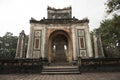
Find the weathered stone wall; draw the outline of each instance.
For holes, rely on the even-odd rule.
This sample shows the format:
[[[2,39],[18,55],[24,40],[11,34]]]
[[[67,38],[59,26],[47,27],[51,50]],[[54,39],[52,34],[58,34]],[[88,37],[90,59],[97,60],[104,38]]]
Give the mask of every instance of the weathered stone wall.
[[[58,32],[60,31],[64,31],[66,34],[65,35],[67,34],[68,43],[69,47],[68,52],[68,57],[67,57],[70,62],[73,60],[77,60],[77,57],[88,58],[93,57],[91,42],[90,36],[88,23],[71,24],[43,24],[35,23],[31,23],[31,27],[28,46],[27,58],[41,58],[39,57],[46,58],[50,58],[50,60],[52,60],[51,57],[52,59],[51,55],[52,56],[50,48],[50,37],[53,32],[58,31]],[[38,51],[34,50],[34,46],[35,42],[34,43],[35,35],[35,31],[41,31],[40,50]],[[80,50],[80,45],[78,36],[79,34],[78,35],[78,30],[83,30],[84,32],[83,42],[85,47],[84,49],[81,48]],[[83,54],[81,53],[82,51],[83,53]]]
[[[70,62],[74,61],[72,60],[77,60],[78,57],[87,58],[93,57],[91,41],[90,36],[88,22],[89,24],[89,20],[86,18],[85,18],[82,20],[80,20],[74,17],[72,19],[72,8],[70,7],[65,8],[61,9],[57,9],[49,7],[47,8],[48,14],[48,18],[46,19],[44,18],[39,21],[38,21],[33,18],[31,18],[30,22],[31,24],[29,40],[28,47],[27,58],[38,58],[42,57],[43,58],[47,58],[49,61],[50,63],[53,59],[54,61],[54,54],[52,53],[52,49],[53,43],[52,38],[55,35],[59,34],[66,37],[68,42],[67,43],[68,50],[66,51],[67,56],[67,60]],[[57,33],[54,33],[55,32]]]
[[[27,58],[37,58],[44,57],[44,53],[45,49],[44,51],[45,37],[45,29],[44,25],[40,24],[33,24],[31,23],[30,33],[28,45]],[[37,44],[35,46],[36,41],[35,43],[35,38],[38,39],[39,39],[39,45],[38,49],[35,49],[35,47]],[[40,36],[36,36],[36,34],[34,33],[38,32],[39,34],[38,35]]]
[[[47,30],[46,30],[47,32],[46,33],[47,36],[46,36],[46,41],[47,43],[46,43],[46,49],[48,49],[48,50],[46,50],[46,53],[45,53],[46,55],[50,55],[48,57],[52,58],[50,57],[52,54],[51,54],[51,50],[48,49],[48,44],[50,46],[50,44],[49,41],[50,39],[49,39],[52,33],[56,31],[58,32],[58,34],[64,34],[67,37],[68,40],[68,46],[70,47],[68,49],[67,57],[69,61],[72,61],[73,58],[73,42],[72,42],[72,30],[71,30],[71,25],[70,24],[65,25],[65,24],[50,24],[50,25],[47,25],[47,27],[46,27]],[[63,31],[62,33],[61,31]],[[64,32],[66,32],[64,33]],[[66,33],[66,34],[65,34]]]

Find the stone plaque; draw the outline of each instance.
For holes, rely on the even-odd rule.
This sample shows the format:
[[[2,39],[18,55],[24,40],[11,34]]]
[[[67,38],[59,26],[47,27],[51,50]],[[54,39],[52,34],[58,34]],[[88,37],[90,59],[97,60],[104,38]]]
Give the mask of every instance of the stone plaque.
[[[40,51],[33,51],[33,58],[40,58]]]
[[[80,29],[78,31],[78,36],[84,36],[84,30]]]
[[[80,56],[83,57],[87,57],[86,52],[86,50],[80,50]]]
[[[40,50],[40,46],[41,42],[40,43],[41,39],[40,41],[41,38],[35,38],[34,41],[34,50]]]
[[[35,37],[40,37],[41,35],[41,31],[35,31]]]
[[[85,49],[85,41],[84,37],[79,37],[79,49]]]

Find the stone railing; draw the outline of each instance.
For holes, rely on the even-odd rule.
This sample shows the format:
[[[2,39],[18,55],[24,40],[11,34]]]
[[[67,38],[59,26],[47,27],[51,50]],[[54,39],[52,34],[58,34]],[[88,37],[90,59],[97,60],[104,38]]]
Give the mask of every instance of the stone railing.
[[[37,73],[35,72],[40,73],[41,72],[43,65],[42,64],[42,60],[40,59],[10,59],[12,60],[8,59],[0,59],[0,73]]]
[[[77,62],[79,62],[78,66],[79,64],[79,70],[84,72],[88,71],[86,72],[91,71],[92,72],[96,71],[100,72],[109,71],[120,71],[120,58],[99,58],[97,59],[81,59]]]

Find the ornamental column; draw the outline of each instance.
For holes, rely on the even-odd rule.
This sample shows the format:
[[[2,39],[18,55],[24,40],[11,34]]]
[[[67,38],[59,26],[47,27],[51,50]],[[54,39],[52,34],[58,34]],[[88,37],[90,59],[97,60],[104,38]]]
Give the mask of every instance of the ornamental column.
[[[22,31],[19,35],[18,42],[17,43],[16,56],[14,57],[19,58],[26,58],[25,47],[25,40],[26,36],[24,32],[24,30],[22,30]]]
[[[102,45],[101,36],[98,30],[97,30],[95,31],[94,32],[93,38],[94,42],[94,48],[95,54],[95,58],[100,58],[104,57],[103,49]]]

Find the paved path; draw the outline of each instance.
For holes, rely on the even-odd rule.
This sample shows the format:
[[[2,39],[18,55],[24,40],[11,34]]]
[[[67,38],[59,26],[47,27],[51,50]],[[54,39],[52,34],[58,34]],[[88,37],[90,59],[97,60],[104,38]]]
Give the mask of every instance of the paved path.
[[[0,80],[120,80],[120,72],[99,72],[95,73],[89,73],[75,74],[71,75],[73,74],[69,75],[47,75],[33,74],[0,74]]]

